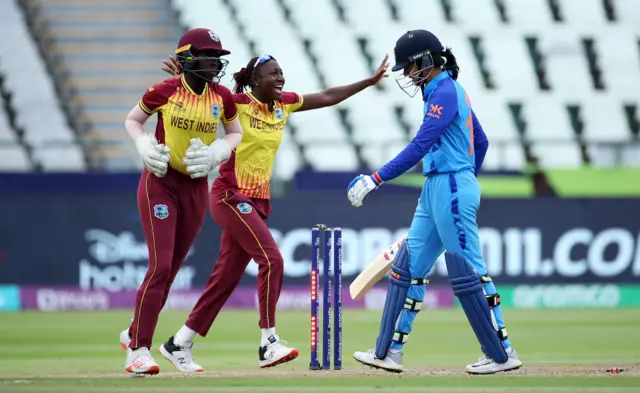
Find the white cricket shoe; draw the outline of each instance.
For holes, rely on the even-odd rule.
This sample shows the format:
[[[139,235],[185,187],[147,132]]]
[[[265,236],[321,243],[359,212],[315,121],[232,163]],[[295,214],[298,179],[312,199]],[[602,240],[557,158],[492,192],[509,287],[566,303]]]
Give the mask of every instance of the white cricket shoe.
[[[192,353],[193,341],[188,341],[182,346],[174,344],[174,337],[172,336],[163,344],[159,347],[159,351],[163,356],[166,359],[174,365],[179,371],[187,373],[194,372],[202,372],[203,368],[199,365],[195,363]]]
[[[131,318],[129,327],[124,330],[120,333],[120,344],[123,350],[127,351],[129,349],[129,345],[131,341],[131,337],[129,336],[129,332],[130,326],[133,320]]]
[[[142,347],[135,350],[127,350],[127,363],[126,370],[136,377],[143,377],[146,375],[154,375],[159,373],[160,369],[158,365],[154,360],[147,347]]]
[[[505,363],[497,363],[487,356],[482,357],[475,363],[467,365],[465,369],[469,374],[493,374],[499,372],[504,372],[514,370],[519,368],[522,366],[522,362],[520,361],[516,352],[513,348],[507,349],[508,358]]]
[[[271,367],[294,360],[298,357],[299,353],[296,348],[290,348],[285,345],[287,341],[282,341],[275,335],[269,336],[269,344],[259,347],[259,366],[262,368]]]
[[[375,349],[371,349],[366,352],[355,352],[353,356],[356,361],[369,366],[391,372],[399,373],[403,371],[402,359],[403,357],[402,352],[394,352],[396,353],[387,352],[387,356],[383,359],[378,359],[375,354]]]
[[[131,337],[129,335],[129,329],[127,328],[120,333],[120,344],[123,350],[125,350],[125,351],[129,349],[129,345],[131,341]]]

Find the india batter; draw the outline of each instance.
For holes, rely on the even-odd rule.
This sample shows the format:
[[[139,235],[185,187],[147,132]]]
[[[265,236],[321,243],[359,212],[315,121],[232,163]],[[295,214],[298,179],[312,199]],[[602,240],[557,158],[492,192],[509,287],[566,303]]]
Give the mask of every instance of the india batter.
[[[456,81],[459,69],[451,49],[445,49],[435,35],[425,30],[414,30],[406,33],[396,42],[394,71],[404,70],[403,75],[396,79],[401,88],[412,97],[422,89],[424,104],[424,118],[422,126],[410,144],[383,168],[369,176],[359,175],[348,186],[348,197],[354,207],[362,206],[366,196],[382,184],[404,173],[422,160],[425,182],[407,238],[402,244],[392,266],[381,326],[375,349],[354,354],[355,359],[364,364],[394,372],[402,371],[402,349],[408,338],[415,318],[421,308],[426,288],[426,277],[443,251],[453,292],[457,296],[485,355],[478,362],[468,365],[465,370],[472,374],[488,374],[520,368],[522,364],[509,341],[500,309],[500,298],[487,272],[481,252],[476,217],[480,202],[480,191],[476,175],[482,164],[488,145],[488,141],[471,107],[470,99],[460,84]]]

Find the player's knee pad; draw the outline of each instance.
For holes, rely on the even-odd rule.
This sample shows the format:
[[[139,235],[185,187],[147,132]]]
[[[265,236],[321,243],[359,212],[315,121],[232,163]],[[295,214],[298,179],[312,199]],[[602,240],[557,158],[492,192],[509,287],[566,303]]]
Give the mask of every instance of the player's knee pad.
[[[483,284],[478,274],[467,262],[461,255],[446,252],[445,257],[449,278],[454,293],[457,297],[480,344],[483,353],[498,363],[503,363],[507,361],[508,357],[502,345],[497,327],[494,323],[493,315],[483,289]]]
[[[411,313],[416,313],[420,311],[424,295],[424,287],[426,286],[427,280],[423,278],[411,278],[409,266],[409,257],[407,241],[405,238],[402,243],[394,260],[389,277],[389,284],[378,339],[376,345],[376,356],[380,359],[384,358],[392,342],[403,344],[407,341],[409,333],[411,329],[410,323],[405,323],[404,326],[397,325],[398,318],[404,310]],[[422,290],[417,289],[418,286],[423,286]]]

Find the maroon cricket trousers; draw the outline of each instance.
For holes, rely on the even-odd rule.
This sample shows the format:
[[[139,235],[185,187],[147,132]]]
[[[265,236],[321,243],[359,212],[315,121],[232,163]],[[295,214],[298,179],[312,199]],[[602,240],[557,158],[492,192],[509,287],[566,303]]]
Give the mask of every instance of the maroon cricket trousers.
[[[224,304],[238,284],[248,264],[253,259],[259,266],[258,281],[258,295],[260,316],[259,328],[268,328],[275,327],[275,318],[276,304],[281,292],[283,276],[283,259],[275,241],[265,221],[269,216],[271,207],[269,199],[250,198],[234,190],[218,190],[214,188],[210,195],[210,209],[213,219],[223,230],[221,241],[219,256],[204,292],[199,299],[186,322],[186,326],[194,330],[202,336],[206,335]]]
[[[170,167],[163,178],[159,178],[144,169],[138,186],[137,199],[138,207],[149,252],[149,268],[137,294],[133,320],[129,332],[132,339],[129,348],[150,347],[160,311],[166,302],[171,286],[182,264],[202,225],[206,212],[208,188],[207,178],[192,179]]]

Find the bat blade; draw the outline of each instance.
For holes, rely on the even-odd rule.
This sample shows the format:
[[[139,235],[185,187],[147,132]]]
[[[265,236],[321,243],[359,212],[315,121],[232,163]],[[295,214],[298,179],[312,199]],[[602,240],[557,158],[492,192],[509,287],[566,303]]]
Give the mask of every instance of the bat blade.
[[[349,289],[351,298],[354,300],[358,300],[386,275],[389,271],[402,242],[407,236],[406,234],[398,240],[386,250],[378,255],[353,281],[350,285]]]

